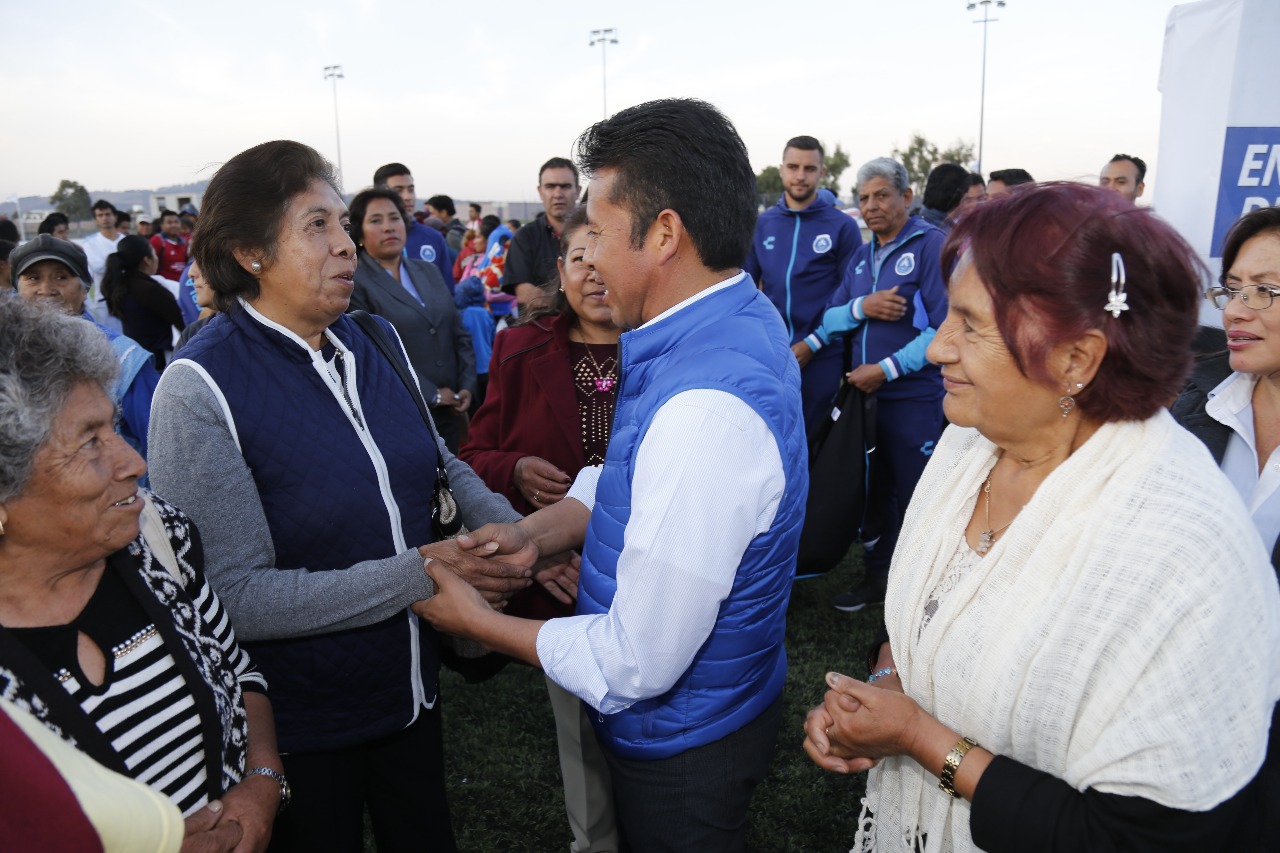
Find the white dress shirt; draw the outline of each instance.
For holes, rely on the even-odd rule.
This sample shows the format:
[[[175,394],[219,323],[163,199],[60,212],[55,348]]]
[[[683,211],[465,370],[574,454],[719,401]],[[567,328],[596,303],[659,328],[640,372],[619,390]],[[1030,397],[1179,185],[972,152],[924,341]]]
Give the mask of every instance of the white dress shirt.
[[[1267,551],[1271,552],[1280,533],[1280,448],[1274,449],[1260,471],[1251,398],[1259,377],[1251,374],[1233,373],[1210,392],[1205,412],[1232,430],[1220,468],[1236,489],[1250,512]]]
[[[660,407],[637,449],[629,519],[624,530],[624,546],[617,565],[617,590],[608,614],[565,617],[546,622],[537,636],[537,651],[544,670],[553,680],[603,713],[614,713],[669,690],[685,672],[713,629],[722,602],[731,591],[743,554],[751,541],[771,527],[786,485],[780,450],[767,424],[748,404],[723,390],[695,389],[677,394]],[[593,467],[581,470],[567,496],[592,509],[601,468]],[[693,296],[648,323],[653,324],[740,280],[740,275]]]

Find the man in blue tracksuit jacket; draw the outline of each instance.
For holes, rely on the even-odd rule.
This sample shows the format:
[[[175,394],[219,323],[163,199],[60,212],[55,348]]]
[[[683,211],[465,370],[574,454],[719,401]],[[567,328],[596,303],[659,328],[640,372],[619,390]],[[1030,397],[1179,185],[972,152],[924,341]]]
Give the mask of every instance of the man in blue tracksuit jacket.
[[[893,160],[880,157],[864,165],[858,172],[858,198],[862,215],[874,238],[857,251],[817,330],[796,347],[801,364],[845,332],[852,331],[853,365],[847,381],[877,398],[877,445],[868,501],[868,518],[876,520],[875,529],[864,529],[866,579],[858,589],[836,596],[835,607],[849,612],[883,600],[890,563],[904,511],[945,424],[941,404],[944,392],[938,367],[927,362],[924,352],[948,312],[946,285],[939,265],[944,233],[907,212],[912,196],[905,167]]]
[[[759,216],[749,256],[744,267],[781,314],[794,347],[819,327],[823,312],[842,279],[851,257],[862,243],[862,235],[854,220],[823,198],[817,187],[825,175],[824,152],[818,140],[810,136],[799,136],[787,141],[780,170],[785,192],[777,204]],[[807,436],[811,439],[821,419],[828,414],[841,379],[843,345],[838,338],[807,364],[801,373],[802,399]]]
[[[400,195],[405,208],[406,243],[403,252],[405,258],[433,263],[440,271],[443,279],[452,294],[455,283],[451,258],[445,239],[437,230],[417,222],[413,215],[417,205],[416,192],[413,176],[407,167],[400,163],[390,163],[379,168],[374,174],[373,186],[392,189]]]

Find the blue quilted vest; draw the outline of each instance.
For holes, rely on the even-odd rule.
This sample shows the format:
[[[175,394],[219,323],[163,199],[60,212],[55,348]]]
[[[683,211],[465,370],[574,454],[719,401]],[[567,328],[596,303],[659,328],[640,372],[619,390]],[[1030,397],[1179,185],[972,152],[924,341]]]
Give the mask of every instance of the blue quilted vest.
[[[792,583],[808,485],[804,426],[801,411],[799,370],[779,314],[745,274],[742,280],[704,298],[656,324],[624,334],[621,339],[621,379],[613,429],[584,544],[578,600],[578,614],[607,613],[617,589],[617,563],[630,513],[635,456],[655,413],[672,397],[688,389],[719,389],[742,400],[761,416],[777,440],[787,485],[771,528],[750,542],[712,632],[685,673],[668,692],[611,715],[591,714],[599,735],[614,753],[626,758],[661,759],[723,738],[755,719],[780,695],[786,674],[785,613]]]
[[[243,456],[254,477],[275,548],[277,568],[340,572],[360,561],[390,557],[397,553],[391,518],[370,453],[303,346],[241,310],[219,316],[184,348],[182,356],[203,366],[221,390],[230,409]],[[413,683],[419,682],[426,700],[436,695],[438,664],[435,633],[408,611],[368,626],[311,637],[244,643],[268,681],[281,752],[328,750],[361,743],[404,729],[418,712]],[[366,426],[384,459],[406,546],[415,547],[432,541],[430,506],[436,478],[436,449],[425,423],[403,384],[369,338],[344,315],[329,328],[355,358],[358,393]],[[281,610],[295,604],[282,599]]]

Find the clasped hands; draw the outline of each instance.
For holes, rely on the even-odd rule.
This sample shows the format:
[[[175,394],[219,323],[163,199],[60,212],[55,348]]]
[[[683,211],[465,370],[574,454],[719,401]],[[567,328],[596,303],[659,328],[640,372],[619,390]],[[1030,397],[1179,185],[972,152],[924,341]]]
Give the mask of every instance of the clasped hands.
[[[884,757],[913,753],[924,712],[916,702],[904,694],[896,676],[873,685],[833,672],[825,677],[829,688],[822,703],[811,710],[806,719],[804,749],[816,765],[826,770],[844,774],[868,771]]]
[[[536,545],[523,528],[515,524],[489,524],[473,532],[418,548],[426,560],[425,569],[436,585],[436,595],[411,606],[415,613],[431,622],[436,629],[455,635],[475,637],[477,622],[503,609],[512,596],[534,583],[539,583],[559,601],[572,604],[576,597],[580,559],[572,550],[542,557]]]

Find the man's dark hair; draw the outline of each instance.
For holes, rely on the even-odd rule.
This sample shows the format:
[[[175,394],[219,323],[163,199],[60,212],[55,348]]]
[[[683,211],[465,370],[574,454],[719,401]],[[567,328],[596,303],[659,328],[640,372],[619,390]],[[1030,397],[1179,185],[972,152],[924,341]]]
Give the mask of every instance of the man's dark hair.
[[[474,211],[476,215],[480,214],[482,210],[482,206],[478,203],[469,203],[469,208]]]
[[[520,219],[513,218],[506,221],[506,223],[513,232],[518,230],[522,227],[522,223]]]
[[[456,216],[456,207],[451,197],[444,195],[435,195],[426,200],[426,204],[439,211],[443,211],[451,217]]]
[[[132,217],[129,212],[121,210],[117,210],[117,216],[116,220],[117,226],[123,223],[132,223]]]
[[[238,305],[238,297],[253,300],[260,292],[259,280],[240,265],[234,254],[237,249],[246,252],[261,252],[263,267],[269,267],[275,259],[285,212],[294,197],[307,191],[315,180],[323,181],[339,193],[333,166],[315,150],[299,142],[280,140],[260,144],[238,154],[225,163],[210,180],[204,196],[203,209],[193,236],[193,255],[214,294],[218,310],[225,312]]]
[[[181,219],[178,213],[169,209],[162,209],[157,217],[162,224],[165,218],[171,216]]]
[[[0,239],[7,240],[16,243],[20,242],[20,236],[19,231],[15,223],[7,218],[0,218]]]
[[[1136,183],[1143,183],[1147,169],[1147,164],[1140,158],[1122,153],[1118,153],[1111,158],[1110,163],[1121,162],[1127,161],[1133,164],[1137,171],[1137,178]]]
[[[38,227],[37,234],[52,234],[59,225],[65,226],[69,226],[69,218],[64,214],[56,211],[49,214],[43,219]]]
[[[981,173],[972,170],[969,174],[969,183],[970,187],[975,186],[982,186],[985,190],[986,182]]]
[[[106,209],[114,211],[117,211],[114,205],[105,199],[98,199],[92,206],[92,210],[96,213],[97,211]]]
[[[553,157],[547,161],[540,167],[538,175],[540,185],[544,173],[549,169],[554,169],[565,168],[570,170],[574,177],[574,184],[580,183],[580,178],[578,169],[573,162],[565,158],[559,157]]]
[[[999,181],[1010,187],[1023,184],[1034,183],[1035,179],[1026,170],[1019,168],[1013,168],[1009,169],[999,170],[990,173],[990,181]]]
[[[811,151],[815,150],[819,152],[820,159],[825,157],[825,153],[823,147],[819,141],[814,137],[806,135],[791,138],[784,147],[784,157],[786,149],[793,148],[800,150]]]
[[[480,230],[481,235],[487,240],[493,232],[503,224],[501,220],[496,214],[488,214],[481,219]]]
[[[412,175],[411,170],[403,164],[394,162],[385,165],[377,169],[374,174],[373,181],[374,186],[385,186],[388,180],[392,177],[403,175]]]
[[[928,174],[924,190],[922,203],[924,207],[949,214],[959,206],[971,185],[968,170],[956,164],[945,163],[937,166]]]
[[[757,197],[756,182],[744,144],[730,121],[712,105],[695,99],[667,99],[634,106],[588,128],[577,141],[578,160],[588,176],[610,169],[617,173],[609,201],[631,212],[631,245],[639,249],[654,220],[666,208],[678,213],[702,264],[712,270],[726,270],[743,266],[755,229]]]
[[[13,250],[17,248],[17,242],[4,239],[0,239],[0,262],[6,262]],[[0,288],[9,287],[11,282],[0,282]]]
[[[349,218],[348,233],[356,244],[359,251],[365,251],[363,243],[363,224],[369,204],[377,198],[391,202],[405,224],[406,232],[408,227],[405,210],[402,199],[398,193],[385,187],[376,187],[359,192],[352,200],[349,206]]]

